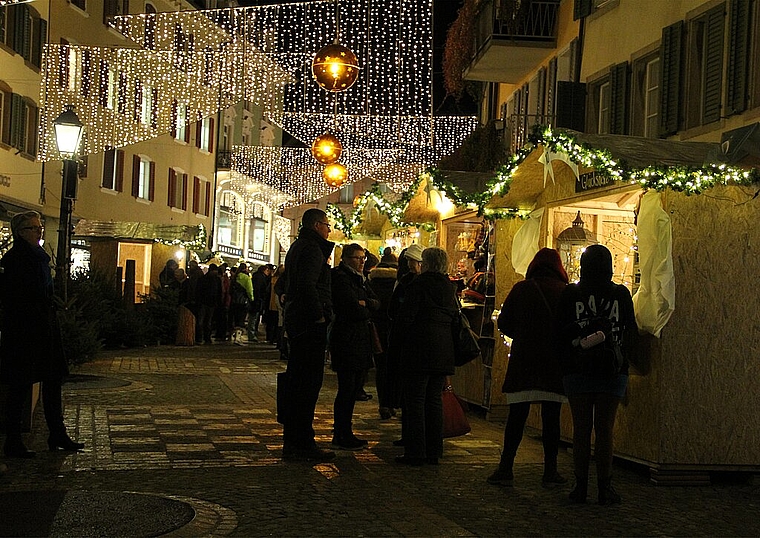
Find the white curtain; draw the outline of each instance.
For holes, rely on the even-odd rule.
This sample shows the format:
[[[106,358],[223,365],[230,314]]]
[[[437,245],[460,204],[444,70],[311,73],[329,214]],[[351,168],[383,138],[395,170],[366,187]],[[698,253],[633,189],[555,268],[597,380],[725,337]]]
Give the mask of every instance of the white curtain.
[[[516,233],[513,239],[512,252],[512,264],[515,271],[524,277],[530,263],[539,249],[539,238],[541,227],[541,220],[546,208],[541,208],[532,212],[525,221],[523,225]]]
[[[640,286],[633,299],[637,322],[640,329],[659,338],[662,329],[668,322],[675,308],[675,283],[672,258],[672,229],[669,215],[663,210],[659,193],[650,189],[642,198],[637,222],[639,261],[641,275]]]

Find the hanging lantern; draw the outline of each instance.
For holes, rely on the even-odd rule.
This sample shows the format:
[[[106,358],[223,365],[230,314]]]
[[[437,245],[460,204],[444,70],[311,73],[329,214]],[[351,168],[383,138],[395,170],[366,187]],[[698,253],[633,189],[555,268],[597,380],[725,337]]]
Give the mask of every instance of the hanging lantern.
[[[321,164],[331,164],[335,162],[339,159],[342,152],[342,145],[335,135],[326,132],[315,139],[311,146],[311,155]]]
[[[335,43],[324,47],[317,52],[312,62],[312,74],[318,84],[324,89],[333,92],[338,92],[346,90],[354,84],[358,77],[359,72],[358,61],[355,54],[345,46]]]
[[[571,282],[577,282],[580,278],[580,258],[586,247],[597,242],[593,233],[584,227],[584,222],[581,217],[580,211],[578,211],[576,217],[572,222],[572,226],[562,231],[557,237],[557,242],[558,248],[563,265]]]
[[[327,185],[336,188],[341,187],[346,181],[348,173],[346,168],[342,165],[338,163],[334,163],[326,166],[323,171],[323,176]]]

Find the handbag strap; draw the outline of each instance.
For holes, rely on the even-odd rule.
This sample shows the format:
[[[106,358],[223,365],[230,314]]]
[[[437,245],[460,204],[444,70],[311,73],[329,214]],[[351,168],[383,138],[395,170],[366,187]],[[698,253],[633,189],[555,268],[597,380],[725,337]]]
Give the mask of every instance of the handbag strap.
[[[537,289],[547,308],[552,317],[555,315],[554,310],[550,305],[538,283],[534,280],[531,280]]]

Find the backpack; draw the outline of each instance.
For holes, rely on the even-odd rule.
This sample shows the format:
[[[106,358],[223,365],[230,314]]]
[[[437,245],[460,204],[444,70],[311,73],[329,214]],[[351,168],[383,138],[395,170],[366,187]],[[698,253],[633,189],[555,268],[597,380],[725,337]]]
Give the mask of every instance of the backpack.
[[[249,302],[249,298],[247,292],[243,286],[236,280],[234,280],[230,288],[231,304],[238,305],[247,306]]]
[[[620,343],[612,337],[612,324],[609,319],[602,317],[593,317],[574,322],[573,332],[578,336],[572,340],[572,366],[574,372],[580,373],[596,377],[611,377],[620,373],[624,363],[624,359]]]

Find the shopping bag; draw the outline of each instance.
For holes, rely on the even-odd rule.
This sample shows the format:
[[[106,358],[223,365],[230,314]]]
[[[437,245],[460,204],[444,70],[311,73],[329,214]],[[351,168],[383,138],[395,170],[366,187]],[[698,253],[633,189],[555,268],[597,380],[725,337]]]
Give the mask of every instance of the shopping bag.
[[[461,436],[470,432],[471,428],[461,403],[451,387],[450,383],[447,382],[442,393],[443,413],[443,437],[448,438]]]

